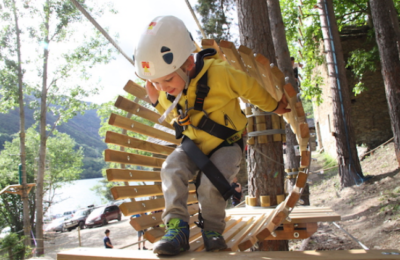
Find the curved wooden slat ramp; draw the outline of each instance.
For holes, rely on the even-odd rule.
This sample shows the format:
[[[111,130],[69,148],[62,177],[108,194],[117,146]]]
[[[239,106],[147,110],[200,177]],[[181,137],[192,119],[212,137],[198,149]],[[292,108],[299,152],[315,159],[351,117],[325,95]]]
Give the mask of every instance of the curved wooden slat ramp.
[[[190,220],[190,252],[168,259],[306,259],[399,259],[398,256],[382,255],[380,251],[365,251],[361,250],[322,252],[265,252],[237,253],[251,248],[257,241],[272,240],[302,239],[310,237],[317,229],[317,221],[338,221],[341,217],[329,208],[303,207],[296,206],[307,180],[310,153],[307,149],[309,137],[309,131],[301,101],[298,101],[296,92],[290,84],[285,84],[284,74],[275,66],[271,66],[267,58],[259,54],[255,56],[251,49],[241,45],[237,51],[233,43],[222,41],[219,46],[212,40],[203,40],[203,46],[212,46],[217,49],[220,57],[226,60],[237,69],[244,71],[256,79],[276,100],[280,100],[283,94],[288,99],[291,112],[284,115],[284,119],[289,123],[298,140],[301,154],[301,163],[295,186],[286,199],[274,208],[268,207],[237,207],[226,211],[226,228],[223,234],[228,246],[227,252],[211,253],[199,252],[204,249],[201,231],[194,223],[197,219],[198,208],[194,184],[188,186],[188,210],[192,216]],[[162,195],[161,182],[159,169],[164,161],[165,156],[169,155],[180,141],[175,139],[171,125],[154,126],[159,116],[152,110],[145,89],[129,80],[124,90],[135,97],[134,101],[119,96],[115,105],[121,112],[136,116],[136,120],[116,114],[110,115],[109,124],[123,130],[126,134],[107,131],[105,142],[122,147],[121,151],[109,149],[105,150],[105,161],[125,165],[119,169],[107,169],[107,180],[113,182],[125,182],[126,186],[116,186],[110,189],[115,200],[130,199],[130,202],[125,202],[120,205],[121,212],[126,216],[159,211],[163,211],[165,204]],[[85,249],[69,250],[58,254],[58,259],[160,259],[151,252],[125,250]],[[144,237],[152,243],[158,242],[165,233],[165,227],[158,227],[162,223],[161,212],[130,219],[130,223],[136,231],[148,229]],[[248,133],[267,130],[262,116],[252,115],[251,109],[245,109],[249,119]],[[285,129],[285,124],[279,116],[273,115],[273,129]],[[248,145],[254,144],[254,138],[258,138],[260,143],[267,141],[264,135],[248,138]],[[133,169],[128,165],[150,167],[155,171]],[[128,185],[130,182],[153,182],[153,185]],[[284,136],[280,133],[273,136],[275,141],[280,141]],[[147,141],[137,138],[138,134],[148,137]],[[149,155],[139,155],[135,151],[144,151]],[[256,129],[253,129],[254,119],[256,123]]]

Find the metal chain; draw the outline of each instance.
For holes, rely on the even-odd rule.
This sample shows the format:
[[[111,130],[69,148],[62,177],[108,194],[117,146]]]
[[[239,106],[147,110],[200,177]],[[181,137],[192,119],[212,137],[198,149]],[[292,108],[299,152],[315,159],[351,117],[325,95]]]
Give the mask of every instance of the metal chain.
[[[94,19],[76,0],[70,0],[78,10],[80,10],[83,15],[103,34],[103,36],[120,52],[134,67],[135,65],[134,61],[130,58],[124,52],[118,45],[109,35]]]

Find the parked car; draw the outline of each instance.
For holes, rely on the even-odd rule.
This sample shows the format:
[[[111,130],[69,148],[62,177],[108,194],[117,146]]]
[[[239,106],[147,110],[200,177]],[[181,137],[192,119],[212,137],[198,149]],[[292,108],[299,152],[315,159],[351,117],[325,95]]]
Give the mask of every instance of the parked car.
[[[73,217],[70,219],[64,222],[64,230],[66,230],[70,231],[79,226],[81,230],[82,229],[85,227],[85,222],[87,218],[93,210],[94,208],[92,207],[94,206],[82,209],[81,209],[75,212]]]
[[[45,227],[44,231],[47,232],[63,232],[64,230],[63,226],[65,219],[64,217],[55,219],[49,224]]]
[[[91,228],[95,226],[105,225],[108,224],[108,221],[115,220],[121,221],[121,213],[119,207],[115,205],[112,205],[108,206],[104,206],[94,209],[87,218],[85,223],[87,227]]]

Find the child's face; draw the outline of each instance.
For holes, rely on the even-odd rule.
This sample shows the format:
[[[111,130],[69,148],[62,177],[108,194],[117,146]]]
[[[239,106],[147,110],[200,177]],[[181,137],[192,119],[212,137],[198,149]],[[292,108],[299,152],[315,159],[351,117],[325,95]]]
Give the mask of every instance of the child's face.
[[[183,79],[175,72],[160,78],[149,80],[158,91],[164,91],[171,95],[176,96],[184,89],[185,85],[185,83]]]

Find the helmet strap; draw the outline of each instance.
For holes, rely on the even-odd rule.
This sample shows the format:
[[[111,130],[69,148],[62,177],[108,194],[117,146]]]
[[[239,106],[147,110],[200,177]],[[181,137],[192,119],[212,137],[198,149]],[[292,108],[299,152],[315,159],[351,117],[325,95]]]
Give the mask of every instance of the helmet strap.
[[[185,72],[180,68],[175,72],[184,80],[185,84],[185,89],[187,89],[187,86],[188,88],[190,77],[189,79],[189,74],[188,70],[187,72]]]

